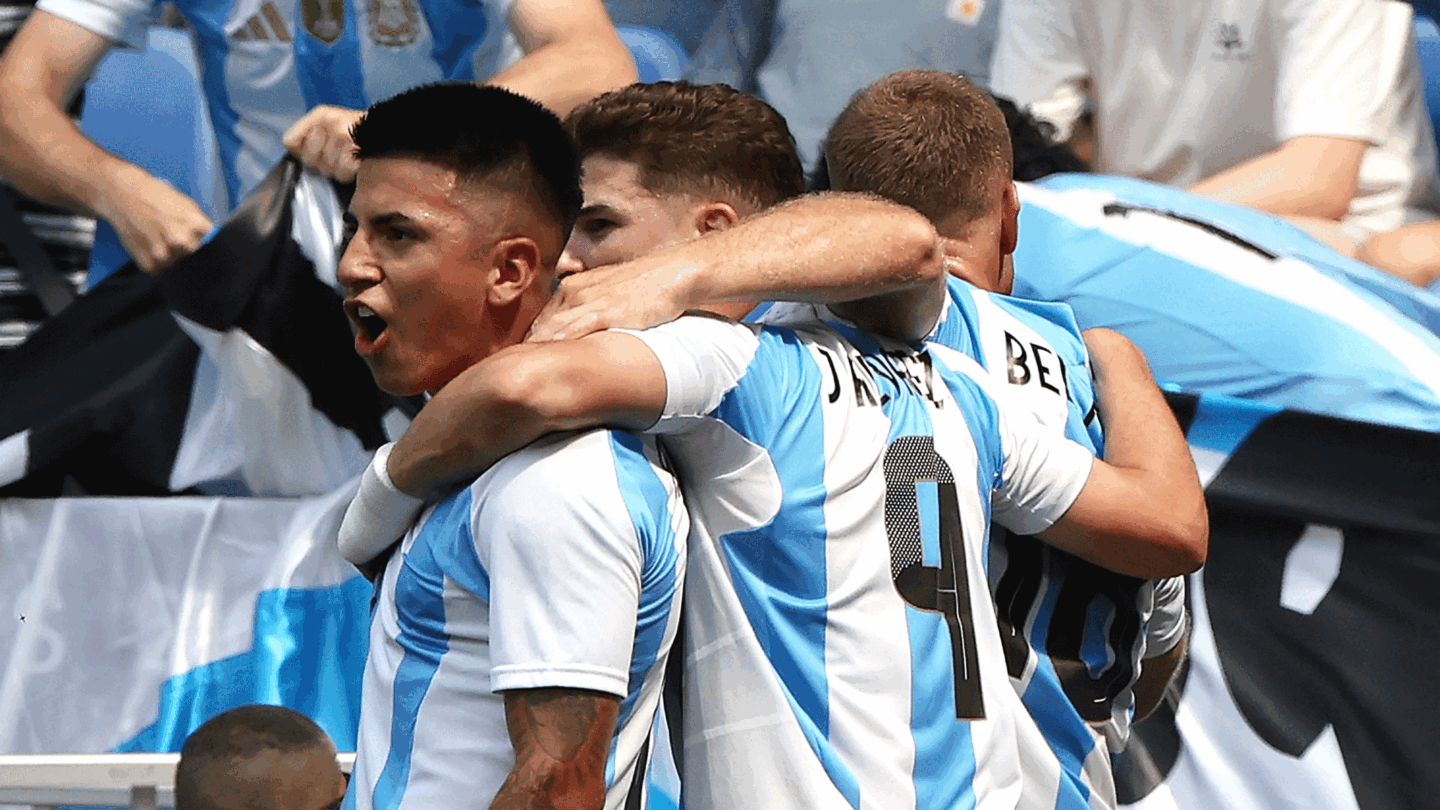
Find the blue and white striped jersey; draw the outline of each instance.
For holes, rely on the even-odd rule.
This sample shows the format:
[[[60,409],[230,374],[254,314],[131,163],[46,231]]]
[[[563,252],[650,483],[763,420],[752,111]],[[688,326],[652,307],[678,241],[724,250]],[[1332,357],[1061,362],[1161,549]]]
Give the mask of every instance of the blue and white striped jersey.
[[[1247,398],[1285,407],[1425,430],[1440,430],[1440,317],[1440,299],[1341,257],[1276,219],[1138,181],[1092,176],[1056,176],[1034,185],[1020,184],[1022,238],[1015,253],[1016,296],[1069,303],[1081,327],[1106,326],[1125,334],[1144,351],[1157,378],[1189,390]]]
[[[984,569],[991,502],[997,519],[1027,534],[1042,529],[1066,511],[1088,476],[1092,456],[991,396],[990,383],[971,359],[944,347],[887,344],[839,323],[760,328],[693,316],[638,334],[660,359],[667,379],[667,407],[656,428],[674,455],[694,521],[687,581],[684,746],[685,803],[691,809],[730,808],[1016,807],[1025,777],[1018,750],[1045,746],[1008,679]]]
[[[359,110],[417,85],[449,79],[471,80],[490,76],[502,65],[509,0],[176,0],[175,4],[195,32],[201,65],[202,83],[218,143],[231,202],[241,200],[286,153],[280,138],[306,111],[325,103]],[[36,6],[129,47],[145,48],[144,28],[159,4],[158,0],[42,0]]]
[[[1139,672],[1144,624],[1150,608],[1151,587],[1144,581],[1106,571],[1028,537],[1013,535],[999,527],[988,558],[989,580],[1011,680],[1050,746],[1046,750],[1027,753],[1025,806],[1052,808],[1114,807],[1116,800],[1107,744],[1097,729],[1121,742],[1127,734],[1134,701],[1129,689]],[[929,339],[974,358],[1012,399],[1054,433],[1064,434],[1099,456],[1103,443],[1086,348],[1068,306],[1017,299],[984,291],[950,277],[947,303]],[[776,303],[762,316],[762,323],[782,323],[809,318],[834,318],[823,306]]]
[[[660,467],[654,441],[619,432],[596,431],[544,439],[499,462],[470,486],[437,505],[408,533],[381,578],[364,678],[356,762],[345,810],[396,810],[400,808],[487,808],[515,764],[500,691],[555,687],[594,690],[621,697],[620,715],[606,768],[606,808],[676,806],[674,780],[643,778],[652,766],[668,759],[668,743],[653,738],[668,650],[678,628],[689,519],[673,477]],[[652,792],[667,780],[671,789],[662,797]]]

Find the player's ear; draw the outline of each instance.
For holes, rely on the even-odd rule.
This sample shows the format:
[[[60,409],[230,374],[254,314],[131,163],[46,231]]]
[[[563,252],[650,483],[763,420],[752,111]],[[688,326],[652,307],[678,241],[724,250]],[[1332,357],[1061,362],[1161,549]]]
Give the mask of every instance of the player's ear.
[[[693,222],[697,235],[702,235],[715,231],[723,231],[733,226],[739,222],[741,217],[734,207],[727,203],[719,201],[710,201],[696,207],[693,213]]]
[[[1020,205],[1016,188],[1013,182],[1007,180],[1004,184],[1002,193],[1001,206],[1002,215],[1001,224],[1001,243],[1002,255],[1011,255],[1016,248],[1018,240],[1018,216]]]
[[[533,238],[522,236],[516,236],[499,241],[492,250],[490,273],[491,284],[488,293],[488,303],[498,308],[513,304],[532,287],[543,269],[541,250]]]

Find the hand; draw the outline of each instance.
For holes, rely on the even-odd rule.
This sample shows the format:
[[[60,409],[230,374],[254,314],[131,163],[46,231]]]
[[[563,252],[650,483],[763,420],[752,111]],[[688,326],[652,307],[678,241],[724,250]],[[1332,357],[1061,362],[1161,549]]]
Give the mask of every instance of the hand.
[[[696,271],[690,267],[667,262],[652,264],[643,258],[572,274],[562,279],[555,293],[531,326],[527,341],[534,342],[574,339],[609,328],[645,329],[674,320],[695,303],[689,300],[690,284]]]
[[[294,124],[284,135],[282,140],[287,150],[305,166],[345,184],[354,181],[359,165],[354,153],[355,146],[350,134],[353,127],[364,115],[364,111],[328,105],[322,105],[313,109]]]
[[[196,202],[161,180],[138,170],[117,183],[118,192],[107,196],[110,204],[97,206],[96,213],[114,227],[122,245],[142,272],[157,276],[176,261],[191,254],[201,246],[214,225]]]

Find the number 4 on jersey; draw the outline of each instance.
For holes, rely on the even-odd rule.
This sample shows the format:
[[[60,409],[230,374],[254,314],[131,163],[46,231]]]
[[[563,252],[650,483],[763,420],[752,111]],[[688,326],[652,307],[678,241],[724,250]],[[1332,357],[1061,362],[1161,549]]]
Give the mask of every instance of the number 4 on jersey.
[[[949,626],[954,663],[956,717],[963,720],[983,719],[985,714],[967,573],[966,555],[958,499],[953,474],[943,458],[935,451],[931,436],[902,436],[891,442],[884,459],[886,490],[885,516],[894,585],[906,603],[918,609],[942,614]],[[933,484],[924,488],[933,502],[927,505],[938,530],[940,566],[926,566],[923,560],[920,484]]]

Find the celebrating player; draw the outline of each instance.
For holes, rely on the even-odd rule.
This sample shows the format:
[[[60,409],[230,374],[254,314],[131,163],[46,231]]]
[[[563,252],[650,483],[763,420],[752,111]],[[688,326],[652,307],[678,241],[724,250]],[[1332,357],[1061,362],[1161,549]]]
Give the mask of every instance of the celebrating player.
[[[383,572],[366,665],[355,770],[346,808],[644,807],[651,758],[669,748],[651,739],[668,649],[677,627],[688,520],[672,477],[658,463],[654,444],[626,434],[595,430],[536,443],[438,504],[405,537]],[[555,265],[580,202],[576,154],[557,118],[534,102],[500,89],[453,83],[415,89],[372,107],[355,131],[360,169],[349,218],[355,231],[339,267],[346,309],[358,332],[355,344],[383,389],[403,396],[437,389],[470,365],[520,339],[554,286]]]
[[[1107,414],[1118,448],[1109,465],[1010,408],[971,359],[937,344],[910,345],[873,338],[850,322],[891,323],[917,337],[931,330],[946,295],[938,271],[910,290],[834,308],[828,321],[763,328],[693,317],[643,333],[606,332],[575,341],[519,346],[493,355],[445,387],[390,456],[374,463],[404,487],[489,461],[542,432],[604,422],[653,426],[676,454],[696,523],[688,588],[685,750],[686,804],[699,807],[852,807],[865,803],[954,805],[968,794],[982,807],[1016,804],[1028,774],[1016,751],[1049,752],[1008,681],[985,576],[984,541],[992,497],[1001,522],[1140,576],[1171,575],[1198,566],[1205,544],[1203,500],[1182,438],[1133,347],[1110,332],[1096,335],[1098,385],[1126,410]],[[754,150],[779,143],[793,151],[775,112],[725,87],[637,86],[603,96],[570,118],[586,156],[587,220],[578,230],[578,253],[621,261],[757,210],[784,182],[765,173],[799,161],[761,160]],[[364,491],[352,510],[370,511]]]

